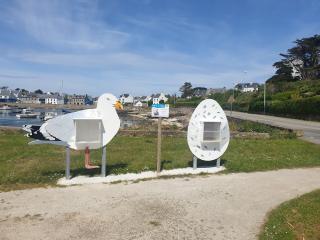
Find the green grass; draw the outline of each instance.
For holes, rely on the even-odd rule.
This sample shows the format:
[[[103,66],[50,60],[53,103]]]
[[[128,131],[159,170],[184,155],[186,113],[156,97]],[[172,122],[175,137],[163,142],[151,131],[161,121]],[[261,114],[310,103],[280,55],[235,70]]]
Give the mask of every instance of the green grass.
[[[1,148],[0,161],[0,191],[50,185],[54,185],[58,179],[64,176],[65,172],[65,151],[63,147],[47,145],[30,145],[26,144],[31,140],[25,137],[21,131],[11,130],[0,130],[0,144]],[[320,146],[309,143],[296,139],[269,139],[253,140],[235,139],[230,142],[230,146],[222,158],[228,172],[241,172],[262,171],[283,168],[305,167],[320,166]],[[155,170],[156,164],[156,137],[139,137],[117,136],[112,141],[107,147],[107,174],[117,174],[131,172],[137,172],[149,170]],[[162,151],[162,169],[169,169],[191,166],[191,160],[192,156],[187,145],[186,139],[181,137],[165,137],[163,140]],[[100,170],[88,170],[84,169],[84,155],[83,151],[71,151],[71,173],[73,176],[80,175],[94,175],[99,174]],[[91,157],[96,164],[100,164],[101,160],[101,150],[93,151]]]
[[[55,184],[56,180],[64,176],[65,172],[65,151],[63,147],[48,145],[28,145],[29,139],[23,136],[22,131],[10,130],[0,130],[0,144],[1,148],[0,161],[0,190],[18,189],[33,186],[43,186]],[[139,137],[117,136],[112,141],[107,147],[107,174],[117,174],[131,172],[138,172],[156,169],[156,143],[157,139],[154,137]],[[191,157],[185,138],[179,138],[167,137],[163,139],[162,148],[162,168],[167,169],[178,168],[187,166]],[[100,173],[100,169],[94,170],[86,170],[84,167],[84,151],[71,151],[71,173],[73,176],[80,175],[88,175],[92,176]],[[92,161],[98,165],[101,164],[101,150],[95,150],[90,152]]]
[[[270,213],[267,221],[263,227],[259,237],[260,240],[290,240],[297,239],[316,240],[320,239],[320,190],[319,190],[306,194],[300,197],[289,201],[282,204],[277,208]]]
[[[320,146],[297,139],[271,139],[259,140],[235,139],[230,142],[229,151],[228,149],[221,159],[225,161],[225,165],[228,172],[243,172],[262,171],[286,168],[309,167],[320,166]]]

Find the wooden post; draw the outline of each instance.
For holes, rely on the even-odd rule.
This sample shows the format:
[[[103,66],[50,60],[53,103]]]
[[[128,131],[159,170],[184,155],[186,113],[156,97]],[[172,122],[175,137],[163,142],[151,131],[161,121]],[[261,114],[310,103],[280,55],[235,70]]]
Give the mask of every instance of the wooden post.
[[[160,173],[161,167],[161,140],[162,136],[161,131],[162,118],[160,116],[158,119],[158,131],[157,148],[157,173]]]

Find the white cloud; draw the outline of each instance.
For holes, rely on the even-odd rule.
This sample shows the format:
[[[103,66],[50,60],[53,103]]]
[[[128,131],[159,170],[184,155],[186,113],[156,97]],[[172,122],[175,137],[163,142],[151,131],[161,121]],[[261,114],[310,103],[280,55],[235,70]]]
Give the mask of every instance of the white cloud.
[[[7,22],[15,27],[20,29],[40,43],[45,45],[82,50],[90,50],[113,49],[121,46],[126,43],[130,36],[128,33],[114,29],[101,20],[98,7],[94,4],[94,1],[89,1],[90,4],[86,4],[82,5],[71,1],[43,1],[30,0],[26,1],[15,1],[12,7],[8,9]]]
[[[143,18],[123,16],[123,21],[127,23],[122,28],[109,24],[95,1],[81,1],[76,4],[72,1],[50,1],[22,0],[13,2],[4,12],[3,22],[15,31],[20,33],[22,38],[30,38],[33,44],[22,49],[18,49],[0,44],[2,69],[0,69],[0,84],[33,89],[39,88],[50,90],[58,89],[62,79],[65,84],[65,91],[72,93],[76,92],[97,95],[105,91],[117,93],[128,92],[139,94],[149,94],[153,92],[177,92],[180,86],[186,81],[192,82],[195,86],[218,87],[226,86],[230,87],[236,82],[243,80],[243,71],[248,70],[246,81],[262,81],[272,74],[273,53],[266,48],[259,49],[246,45],[238,46],[234,40],[230,40],[231,28],[226,22],[218,21],[210,26],[191,22],[186,18],[173,15],[166,15]],[[133,26],[137,27],[134,31],[129,28]],[[173,36],[177,37],[179,41],[174,38],[169,38]],[[161,35],[161,39],[155,38]]]

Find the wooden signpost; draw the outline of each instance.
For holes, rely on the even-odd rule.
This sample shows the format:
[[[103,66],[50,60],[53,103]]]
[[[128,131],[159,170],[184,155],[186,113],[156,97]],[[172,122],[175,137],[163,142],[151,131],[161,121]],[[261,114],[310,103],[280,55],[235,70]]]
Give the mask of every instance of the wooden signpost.
[[[157,172],[158,174],[161,170],[161,150],[162,134],[161,129],[162,119],[160,116],[158,119],[158,131],[157,148]]]
[[[162,135],[161,128],[162,122],[162,118],[168,118],[169,116],[169,105],[167,104],[153,104],[152,107],[152,117],[154,117],[158,118],[158,128],[157,147],[157,168],[157,173],[160,173],[161,169],[161,149]]]

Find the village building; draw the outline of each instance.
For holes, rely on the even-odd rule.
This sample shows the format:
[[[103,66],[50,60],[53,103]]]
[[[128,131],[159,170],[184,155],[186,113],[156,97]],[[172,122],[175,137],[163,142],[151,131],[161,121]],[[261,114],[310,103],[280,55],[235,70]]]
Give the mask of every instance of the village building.
[[[45,100],[45,104],[61,105],[64,104],[64,100],[62,96],[56,95],[46,95]]]
[[[17,97],[15,95],[12,90],[8,89],[8,87],[2,87],[0,90],[0,102],[15,102],[17,101]]]
[[[84,95],[70,95],[72,96],[68,96],[68,104],[75,105],[84,105],[86,104],[85,97]]]
[[[259,85],[258,83],[240,83],[235,86],[235,89],[240,91],[243,92],[251,92],[258,91]]]
[[[203,87],[195,87],[197,88],[193,88],[193,96],[196,97],[205,97],[207,93],[207,88]]]
[[[133,104],[134,102],[134,97],[132,95],[128,94],[122,94],[119,99],[120,102],[125,105],[126,104]]]
[[[152,97],[150,96],[142,96],[141,98],[141,102],[145,102],[146,103],[152,100]]]
[[[217,93],[225,93],[227,91],[226,87],[222,87],[224,88],[211,88],[207,89],[206,95],[209,96],[207,95],[211,95]]]
[[[142,107],[145,105],[140,101],[137,102],[133,105],[136,107]]]
[[[71,95],[67,96],[67,104],[74,105],[92,105],[93,103],[93,98],[87,95],[79,95],[73,94],[75,95]]]
[[[153,104],[165,103],[169,100],[168,99],[165,95],[164,93],[159,93],[161,94],[156,94],[152,95],[152,98]]]
[[[41,102],[39,96],[35,94],[28,94],[20,96],[19,100],[21,103],[28,104],[41,104]]]

